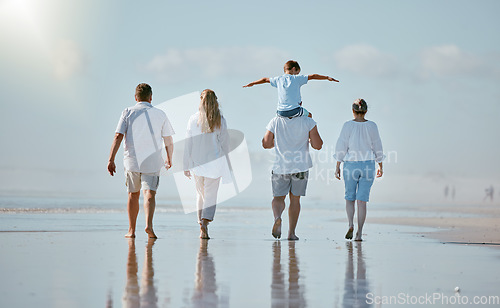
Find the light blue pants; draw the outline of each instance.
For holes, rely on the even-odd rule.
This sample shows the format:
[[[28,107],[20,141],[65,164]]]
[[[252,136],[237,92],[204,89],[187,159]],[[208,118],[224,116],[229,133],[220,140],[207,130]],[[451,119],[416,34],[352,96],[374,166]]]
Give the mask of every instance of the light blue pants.
[[[371,160],[369,161],[348,161],[344,162],[343,169],[343,175],[345,186],[345,199],[351,201],[358,200],[368,202],[371,188],[375,177],[375,161]]]

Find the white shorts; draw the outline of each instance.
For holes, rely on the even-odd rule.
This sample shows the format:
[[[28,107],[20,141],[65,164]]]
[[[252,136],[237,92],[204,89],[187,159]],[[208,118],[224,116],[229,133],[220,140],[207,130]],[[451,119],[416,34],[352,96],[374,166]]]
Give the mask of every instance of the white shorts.
[[[159,183],[159,173],[142,173],[138,172],[126,171],[126,184],[129,193],[133,193],[138,192],[142,189],[143,190],[149,190],[156,191],[158,187]]]

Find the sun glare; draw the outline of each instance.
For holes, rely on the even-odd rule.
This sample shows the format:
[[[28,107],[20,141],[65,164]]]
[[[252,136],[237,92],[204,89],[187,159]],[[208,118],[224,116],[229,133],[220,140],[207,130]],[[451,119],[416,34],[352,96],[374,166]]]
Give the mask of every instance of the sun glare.
[[[0,3],[0,8],[4,15],[10,16],[14,19],[22,19],[23,22],[34,22],[34,18],[35,16],[33,8],[33,3],[28,0],[5,0]]]
[[[39,18],[39,6],[36,0],[0,0],[0,25],[3,29],[5,35],[13,40],[18,41],[31,42],[36,43],[46,48],[41,24]]]

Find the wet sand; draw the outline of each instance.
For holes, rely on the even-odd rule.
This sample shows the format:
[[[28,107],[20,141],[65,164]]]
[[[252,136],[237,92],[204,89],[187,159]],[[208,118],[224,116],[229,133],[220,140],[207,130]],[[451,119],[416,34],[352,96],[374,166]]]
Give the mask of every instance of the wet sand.
[[[211,240],[200,240],[195,215],[161,210],[155,214],[155,231],[159,238],[150,241],[143,231],[138,232],[136,240],[125,239],[127,224],[125,212],[118,212],[0,213],[0,273],[0,307],[301,307],[371,307],[388,306],[383,301],[398,300],[397,306],[429,296],[435,297],[436,306],[453,306],[450,302],[467,299],[472,300],[474,296],[497,296],[500,302],[500,272],[497,268],[500,251],[486,247],[445,244],[420,233],[435,231],[430,228],[384,224],[366,223],[363,243],[343,240],[346,229],[343,209],[312,209],[310,204],[304,203],[297,230],[300,241],[274,240],[271,234],[273,221],[271,210],[267,208],[238,209],[221,207],[209,227]],[[144,227],[142,208],[137,228]],[[288,220],[284,216],[283,225],[286,233]],[[372,211],[374,221],[379,213]],[[455,292],[457,285],[461,291]]]
[[[450,205],[418,206],[399,206],[393,210],[400,215],[396,217],[369,217],[368,222],[373,223],[430,227],[439,229],[431,232],[421,232],[419,233],[445,242],[449,242],[473,245],[484,245],[492,247],[500,248],[500,204],[482,203],[474,205],[462,205],[458,204]]]

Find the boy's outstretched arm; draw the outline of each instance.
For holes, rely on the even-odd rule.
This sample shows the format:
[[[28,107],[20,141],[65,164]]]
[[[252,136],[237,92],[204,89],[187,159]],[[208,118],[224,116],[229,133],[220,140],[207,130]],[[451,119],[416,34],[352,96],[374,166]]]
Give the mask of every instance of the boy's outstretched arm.
[[[256,81],[255,81],[243,86],[244,87],[251,87],[255,85],[267,83],[270,83],[270,81],[268,77],[265,77],[260,79]]]
[[[331,77],[318,74],[311,74],[313,75],[308,75],[308,80],[328,80],[330,81],[339,82],[339,81]]]

